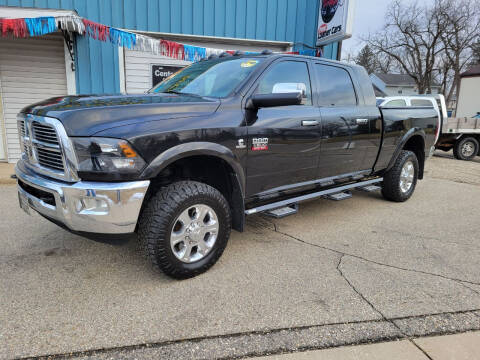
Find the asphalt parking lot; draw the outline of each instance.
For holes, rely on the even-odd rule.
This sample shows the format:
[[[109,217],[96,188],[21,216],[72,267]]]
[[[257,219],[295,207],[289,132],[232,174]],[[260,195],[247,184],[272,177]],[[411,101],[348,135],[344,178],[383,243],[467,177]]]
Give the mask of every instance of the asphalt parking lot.
[[[0,185],[0,359],[54,355],[60,357],[87,358],[228,358],[260,355],[480,329],[480,157],[473,162],[454,161],[448,153],[440,153],[428,162],[425,180],[420,182],[412,199],[402,204],[384,201],[380,194],[355,192],[352,199],[339,202],[318,200],[302,204],[297,215],[278,220],[260,216],[249,217],[247,231],[241,234],[234,231],[223,257],[209,272],[190,280],[175,281],[153,271],[139,251],[135,240],[104,243],[91,241],[67,232],[36,215],[29,217],[19,209],[15,186]]]

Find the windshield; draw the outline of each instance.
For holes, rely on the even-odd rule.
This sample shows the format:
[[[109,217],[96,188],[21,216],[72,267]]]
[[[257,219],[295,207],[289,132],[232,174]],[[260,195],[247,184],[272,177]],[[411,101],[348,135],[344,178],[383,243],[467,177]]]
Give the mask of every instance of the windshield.
[[[166,93],[171,92],[198,95],[200,96],[222,98],[228,96],[256,67],[264,59],[260,58],[247,58],[227,57],[198,62],[191,65],[181,70],[165,80],[150,90],[149,93]]]

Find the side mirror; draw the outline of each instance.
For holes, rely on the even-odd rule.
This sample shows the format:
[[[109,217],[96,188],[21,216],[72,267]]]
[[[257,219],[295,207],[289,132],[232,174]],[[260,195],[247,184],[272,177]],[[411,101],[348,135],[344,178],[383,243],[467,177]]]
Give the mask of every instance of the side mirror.
[[[291,93],[283,93],[261,94],[255,94],[247,101],[246,105],[246,109],[255,110],[261,108],[272,107],[285,106],[296,105],[300,105],[302,101],[302,96],[301,92],[295,92]]]

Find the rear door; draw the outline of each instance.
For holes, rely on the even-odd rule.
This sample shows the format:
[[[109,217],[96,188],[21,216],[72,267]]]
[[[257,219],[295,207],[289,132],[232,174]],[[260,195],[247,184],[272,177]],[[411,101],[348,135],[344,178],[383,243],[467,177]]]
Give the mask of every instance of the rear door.
[[[248,138],[247,185],[247,197],[275,191],[282,186],[293,187],[297,184],[316,178],[320,144],[321,122],[318,108],[313,105],[309,66],[308,61],[298,60],[285,60],[281,59],[271,64],[265,71],[253,87],[252,94],[268,94],[278,92],[289,92],[288,89],[304,89],[304,97],[301,105],[262,108],[250,114],[247,110]]]
[[[316,86],[318,94],[318,103],[322,120],[322,130],[321,149],[319,163],[318,178],[325,178],[360,172],[368,172],[374,164],[378,150],[378,142],[382,124],[377,107],[363,107],[363,96],[356,91],[352,78],[346,68],[322,63],[314,63]]]

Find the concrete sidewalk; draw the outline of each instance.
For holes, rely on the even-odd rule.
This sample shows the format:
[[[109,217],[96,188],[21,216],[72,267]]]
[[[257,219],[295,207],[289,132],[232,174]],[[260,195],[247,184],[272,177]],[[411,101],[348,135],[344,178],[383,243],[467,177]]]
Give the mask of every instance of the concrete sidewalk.
[[[0,163],[0,184],[2,185],[6,185],[15,184],[16,180],[11,178],[11,175],[13,175],[15,171],[14,170],[15,165],[14,164],[6,163]]]
[[[337,348],[280,355],[260,357],[254,359],[271,360],[382,360],[386,359],[393,360],[469,360],[480,359],[480,332],[467,332],[469,333],[432,337],[428,337],[409,340],[405,340],[374,344],[342,347]]]

